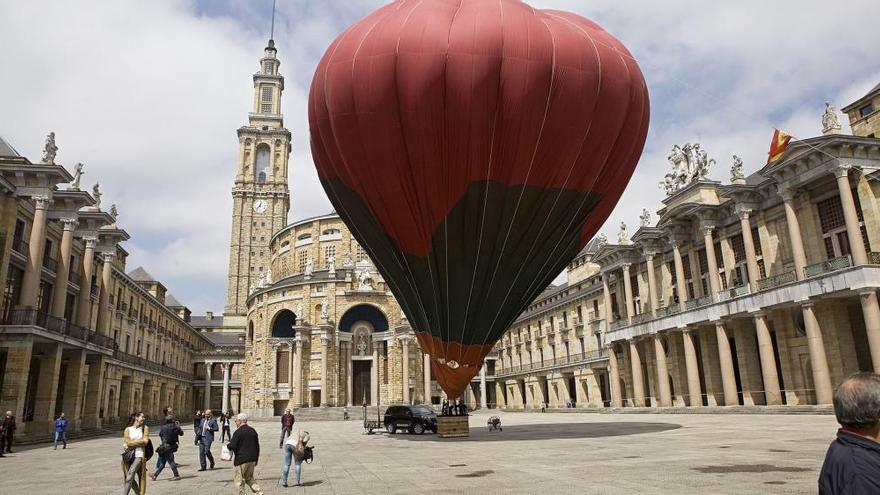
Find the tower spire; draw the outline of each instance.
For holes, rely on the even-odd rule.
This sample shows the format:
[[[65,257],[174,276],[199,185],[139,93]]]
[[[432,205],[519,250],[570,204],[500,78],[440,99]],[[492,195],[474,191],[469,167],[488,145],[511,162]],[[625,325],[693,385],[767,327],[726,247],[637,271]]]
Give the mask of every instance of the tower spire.
[[[275,18],[276,4],[276,0],[273,0],[272,16],[271,20],[270,41],[271,44],[274,40],[274,24]]]

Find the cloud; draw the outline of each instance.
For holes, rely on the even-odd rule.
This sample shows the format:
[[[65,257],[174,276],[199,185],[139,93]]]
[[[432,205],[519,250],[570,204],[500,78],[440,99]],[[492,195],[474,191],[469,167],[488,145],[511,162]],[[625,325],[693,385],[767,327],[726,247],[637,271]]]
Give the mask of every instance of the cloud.
[[[252,76],[267,40],[271,0],[157,0],[142,3],[133,0],[58,2],[0,2],[3,77],[0,82],[0,133],[30,158],[38,158],[46,132],[56,131],[61,163],[86,162],[85,185],[100,179],[105,203],[119,203],[121,225],[131,233],[129,267],[143,265],[196,312],[221,309],[224,304],[231,210],[231,194],[237,155],[236,129],[245,123],[252,100]],[[878,3],[865,0],[838,2],[830,16],[828,2],[806,1],[701,3],[670,0],[665,2],[537,0],[533,6],[575,11],[598,22],[623,41],[642,65],[652,97],[651,129],[644,155],[628,190],[603,229],[612,240],[620,220],[634,226],[641,208],[658,209],[662,195],[655,185],[666,171],[666,155],[673,144],[699,140],[719,164],[710,176],[726,181],[731,153],[744,157],[747,172],[761,165],[774,126],[781,126],[802,138],[818,134],[824,99],[841,107],[880,82],[880,64],[874,53]],[[313,69],[326,47],[343,29],[385,2],[362,0],[279,0],[275,36],[286,82],[283,104],[285,123],[294,136],[291,163],[291,220],[328,212],[331,207],[317,179],[309,150],[306,102]]]

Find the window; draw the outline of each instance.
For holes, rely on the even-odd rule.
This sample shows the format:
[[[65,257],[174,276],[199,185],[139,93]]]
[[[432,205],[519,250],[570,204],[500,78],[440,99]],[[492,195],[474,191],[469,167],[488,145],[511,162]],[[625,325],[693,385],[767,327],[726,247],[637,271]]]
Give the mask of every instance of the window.
[[[851,254],[849,239],[847,235],[842,204],[838,195],[819,202],[816,205],[819,215],[821,229],[823,233],[823,240],[827,259]],[[870,252],[870,247],[865,230],[862,212],[858,196],[855,192],[853,195],[861,232],[866,251]]]
[[[326,246],[324,250],[324,255],[325,265],[331,256],[335,258],[336,254],[336,246]]]
[[[359,262],[367,260],[368,258],[366,251],[364,250],[362,246],[358,245],[357,244],[356,253],[356,261]]]
[[[325,229],[323,232],[322,230],[322,235],[335,235],[340,234],[340,230],[331,228],[332,229]]]
[[[298,255],[299,266],[299,270],[300,272],[304,272],[308,261],[308,255],[306,251],[300,251]]]
[[[273,63],[270,61],[265,61],[264,64],[263,70],[264,74],[273,74]]]
[[[859,116],[863,118],[874,112],[874,109],[873,104],[869,103],[859,109]]]
[[[313,286],[313,290],[315,294],[323,294],[325,288],[324,284],[314,284]]]
[[[259,183],[266,182],[270,164],[270,157],[271,151],[269,145],[262,143],[257,146],[256,152],[255,175],[255,181]]]
[[[263,102],[271,102],[272,100],[272,88],[269,86],[263,86],[261,89],[261,98]]]
[[[262,103],[261,106],[261,113],[267,114],[272,112],[272,104],[270,103]]]

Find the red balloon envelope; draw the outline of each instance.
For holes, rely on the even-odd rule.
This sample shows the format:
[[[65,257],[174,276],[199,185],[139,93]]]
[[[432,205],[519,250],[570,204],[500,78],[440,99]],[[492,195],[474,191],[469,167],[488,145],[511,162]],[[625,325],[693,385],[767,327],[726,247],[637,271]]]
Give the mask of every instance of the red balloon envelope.
[[[645,142],[649,118],[648,92],[641,71],[625,47],[595,23],[572,13],[535,9],[517,0],[400,0],[382,7],[347,29],[332,43],[318,65],[311,87],[309,106],[312,153],[322,183],[336,209],[373,260],[403,308],[424,350],[431,355],[433,374],[450,397],[458,397],[481,366],[486,355],[511,324],[573,258],[606,220],[630,179]]]

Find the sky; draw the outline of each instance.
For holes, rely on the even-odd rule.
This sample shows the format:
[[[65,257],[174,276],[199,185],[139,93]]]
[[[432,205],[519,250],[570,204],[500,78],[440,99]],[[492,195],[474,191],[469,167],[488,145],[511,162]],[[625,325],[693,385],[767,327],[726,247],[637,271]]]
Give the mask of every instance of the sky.
[[[59,151],[56,161],[72,169],[77,162],[85,163],[84,186],[100,180],[103,205],[118,204],[120,225],[130,233],[128,270],[143,266],[195,313],[222,312],[225,300],[232,203],[231,193],[238,149],[236,129],[246,123],[253,96],[252,78],[269,35],[272,0],[79,0],[75,2],[31,0],[0,2],[0,134],[34,162],[39,160],[46,134],[54,130]],[[730,2],[603,0],[533,0],[532,7],[573,11],[598,23],[625,44],[642,67],[651,97],[651,124],[645,150],[627,191],[601,231],[614,241],[621,220],[635,232],[641,210],[657,211],[665,194],[656,186],[669,168],[666,158],[673,145],[699,141],[717,163],[708,176],[727,183],[733,154],[743,158],[747,174],[763,165],[774,126],[802,139],[820,134],[825,100],[840,108],[860,97],[880,81],[880,54],[876,36],[880,5],[876,0],[791,0]],[[286,85],[282,103],[285,123],[293,135],[290,177],[291,221],[329,212],[332,208],[317,179],[308,144],[307,95],[314,68],[329,43],[348,26],[387,2],[371,0],[278,0],[274,36]]]

